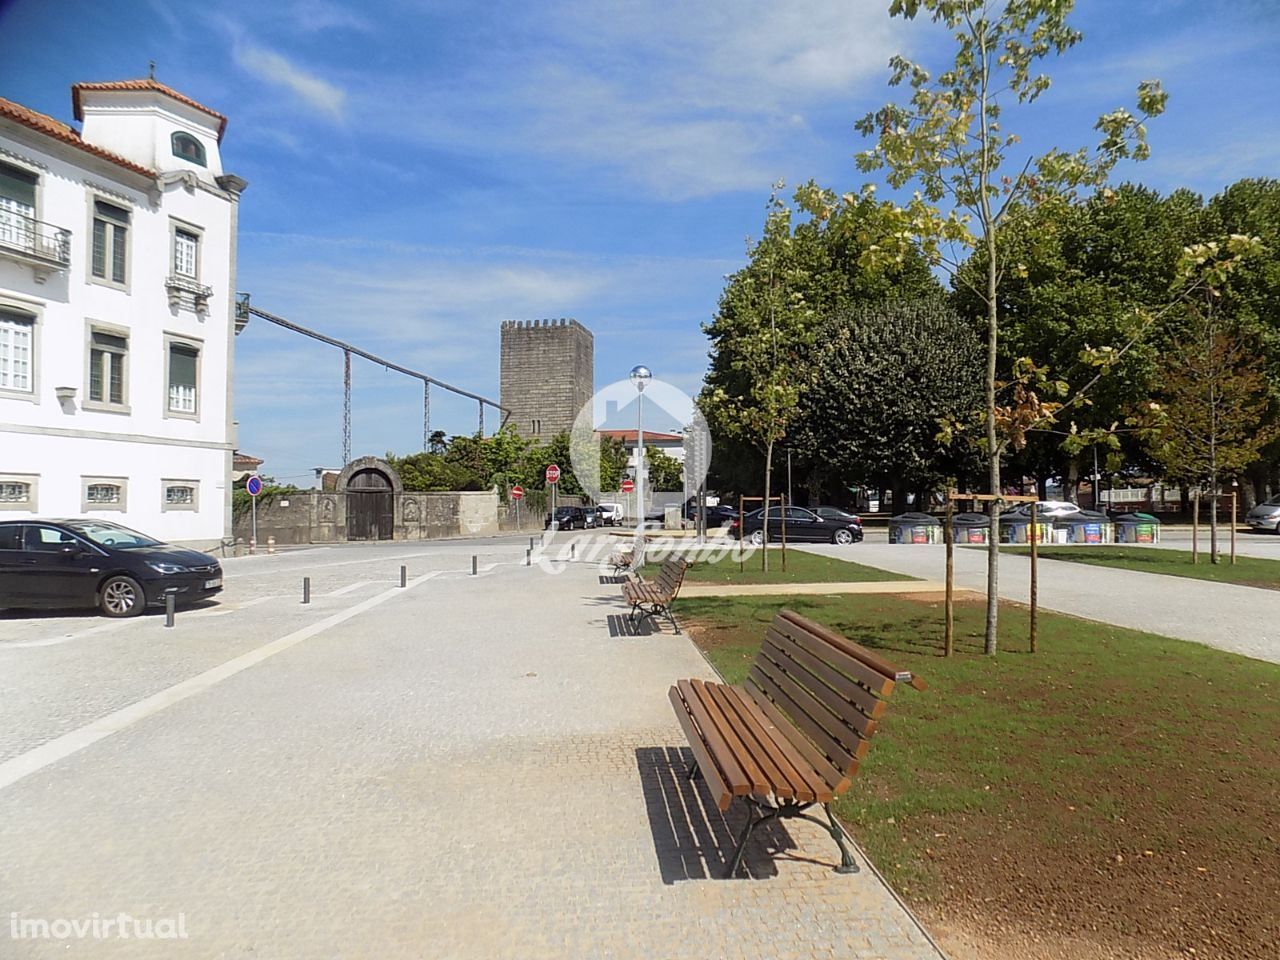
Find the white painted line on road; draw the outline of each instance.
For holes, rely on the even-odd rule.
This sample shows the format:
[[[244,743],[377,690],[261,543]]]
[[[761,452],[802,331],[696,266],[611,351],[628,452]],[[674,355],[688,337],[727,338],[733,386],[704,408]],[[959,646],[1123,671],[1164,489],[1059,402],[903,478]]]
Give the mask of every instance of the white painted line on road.
[[[0,764],[0,790],[162,710],[208,689],[240,672],[377,606],[436,576],[437,572],[430,572],[407,582],[407,588],[393,587],[317,622],[264,645],[117,711]]]
[[[353,583],[326,594],[319,595],[325,597],[338,597],[370,585],[379,581],[357,581]]]
[[[0,641],[0,650],[9,649],[51,646],[65,643],[118,630],[128,624],[129,620],[114,620],[79,632],[56,637],[32,641],[25,641],[9,643]]]

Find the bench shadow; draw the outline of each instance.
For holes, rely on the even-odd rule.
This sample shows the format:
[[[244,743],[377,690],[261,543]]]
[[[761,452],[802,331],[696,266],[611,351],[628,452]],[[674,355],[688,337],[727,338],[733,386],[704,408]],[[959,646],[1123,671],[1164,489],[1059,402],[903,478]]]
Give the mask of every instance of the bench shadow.
[[[687,880],[724,879],[740,833],[746,823],[747,804],[735,801],[726,815],[720,812],[703,779],[689,780],[686,773],[694,757],[689,749],[680,747],[641,747],[636,750],[636,760],[655,849],[663,883],[670,884]],[[760,878],[777,876],[776,855],[797,849],[785,826],[776,820],[762,825],[754,831],[746,849],[742,867],[734,879]]]
[[[619,585],[628,582],[628,577],[619,573],[618,575],[600,575],[598,579],[601,585]]]
[[[651,618],[640,619],[638,616],[635,622],[631,621],[627,614],[609,614],[607,620],[610,638],[643,637],[659,634],[661,631],[655,628]]]

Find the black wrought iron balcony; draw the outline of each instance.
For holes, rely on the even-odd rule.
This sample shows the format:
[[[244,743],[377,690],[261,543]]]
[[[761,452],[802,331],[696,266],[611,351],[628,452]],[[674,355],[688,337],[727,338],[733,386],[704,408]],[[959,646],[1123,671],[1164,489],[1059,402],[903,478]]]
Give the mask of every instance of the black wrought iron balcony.
[[[0,255],[34,266],[37,272],[37,278],[42,280],[50,269],[66,269],[70,262],[70,231],[9,210],[0,209]]]

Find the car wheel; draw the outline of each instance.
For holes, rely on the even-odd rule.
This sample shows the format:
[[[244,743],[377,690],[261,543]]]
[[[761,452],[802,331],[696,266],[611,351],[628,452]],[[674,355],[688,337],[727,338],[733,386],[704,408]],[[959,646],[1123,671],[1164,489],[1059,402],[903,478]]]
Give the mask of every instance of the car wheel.
[[[762,530],[756,530],[751,533],[749,538],[751,543],[756,546],[763,545],[764,541],[764,535]]]
[[[119,618],[141,615],[145,607],[145,596],[141,585],[129,576],[113,576],[104,583],[100,591],[99,604],[102,613],[108,617]]]
[[[833,534],[833,542],[840,545],[847,545],[853,543],[853,535],[848,529],[838,529]]]

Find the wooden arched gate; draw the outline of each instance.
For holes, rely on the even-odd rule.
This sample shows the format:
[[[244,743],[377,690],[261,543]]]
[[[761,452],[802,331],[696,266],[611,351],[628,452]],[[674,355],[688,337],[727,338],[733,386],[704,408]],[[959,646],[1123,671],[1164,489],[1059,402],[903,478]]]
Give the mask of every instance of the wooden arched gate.
[[[354,472],[347,486],[347,540],[389,540],[393,538],[394,522],[394,493],[390,478],[380,470],[373,468],[366,468]]]

